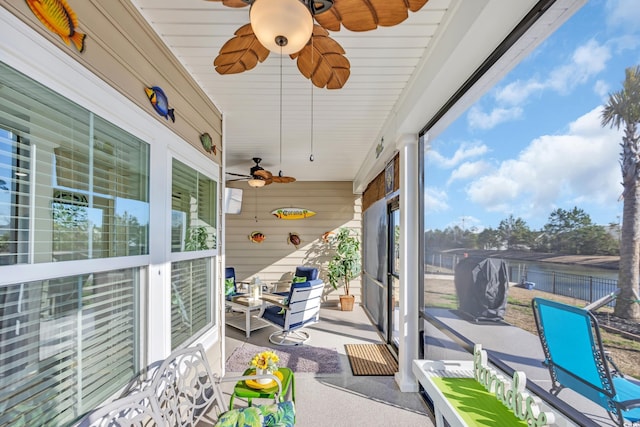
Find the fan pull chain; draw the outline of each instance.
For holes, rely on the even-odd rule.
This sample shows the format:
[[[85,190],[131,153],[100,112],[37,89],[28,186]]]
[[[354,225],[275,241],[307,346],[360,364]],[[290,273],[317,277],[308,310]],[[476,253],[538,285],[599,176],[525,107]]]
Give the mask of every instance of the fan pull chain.
[[[255,213],[254,218],[256,223],[258,223],[258,192],[256,187],[255,190]]]
[[[282,110],[283,112],[282,101],[282,96],[283,88],[282,90],[283,82],[283,60],[282,62],[283,55],[282,50],[282,46],[280,46],[280,104],[280,138],[279,145],[280,143],[279,151],[280,149],[279,156],[279,164],[280,168],[279,172],[279,176],[282,177],[282,129],[283,117]]]
[[[314,121],[314,107],[313,92],[314,94],[313,85],[313,71],[314,57],[313,32],[312,30],[311,41],[311,65],[312,63],[311,70],[312,70],[310,78],[311,100],[311,120],[310,141],[310,145],[311,151],[309,159],[310,163],[314,161],[313,137]]]

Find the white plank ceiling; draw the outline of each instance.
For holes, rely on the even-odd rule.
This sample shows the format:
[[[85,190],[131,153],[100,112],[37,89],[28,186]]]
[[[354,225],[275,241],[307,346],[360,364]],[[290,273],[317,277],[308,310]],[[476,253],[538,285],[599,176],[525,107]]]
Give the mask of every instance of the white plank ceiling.
[[[404,122],[409,115],[402,113],[425,105],[425,96],[436,101],[429,103],[434,111],[448,98],[536,3],[530,0],[431,0],[419,11],[397,26],[357,34],[344,29],[330,34],[345,50],[351,65],[351,75],[345,86],[338,90],[318,89],[300,74],[294,60],[272,53],[252,70],[237,75],[218,75],[212,64],[221,47],[239,27],[249,22],[249,7],[237,9],[226,7],[220,3],[201,0],[131,0],[204,91],[222,112],[225,120],[225,153],[227,172],[248,173],[253,157],[262,157],[264,167],[276,174],[279,170],[302,181],[329,180],[351,181],[369,165],[374,168],[375,146],[385,137],[385,157],[389,158],[393,151],[393,140],[399,132],[417,133],[429,118],[430,111],[423,111],[409,123]],[[282,62],[282,129],[280,129],[280,68]],[[312,141],[315,161],[309,162]],[[446,67],[453,67],[460,72],[449,72]]]

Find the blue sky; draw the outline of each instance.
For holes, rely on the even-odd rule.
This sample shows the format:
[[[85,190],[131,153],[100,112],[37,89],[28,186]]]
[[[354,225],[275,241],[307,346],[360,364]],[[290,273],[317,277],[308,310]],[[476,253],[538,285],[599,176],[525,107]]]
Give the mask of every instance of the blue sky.
[[[550,213],[557,208],[570,209],[577,206],[589,214],[594,223],[605,225],[618,222],[622,212],[619,158],[621,132],[601,127],[601,110],[610,93],[621,89],[625,68],[640,64],[640,0],[591,0],[443,132],[432,140],[430,151],[426,155],[426,229],[441,229],[457,225],[466,229],[496,228],[501,220],[511,215],[524,219],[532,230],[540,228],[547,222]]]

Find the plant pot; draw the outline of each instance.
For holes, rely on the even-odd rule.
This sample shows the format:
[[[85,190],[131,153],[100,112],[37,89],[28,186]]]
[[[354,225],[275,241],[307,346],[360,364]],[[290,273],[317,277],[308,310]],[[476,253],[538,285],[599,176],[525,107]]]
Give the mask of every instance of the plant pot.
[[[341,310],[344,311],[352,311],[354,306],[355,297],[352,295],[340,295],[340,300]]]

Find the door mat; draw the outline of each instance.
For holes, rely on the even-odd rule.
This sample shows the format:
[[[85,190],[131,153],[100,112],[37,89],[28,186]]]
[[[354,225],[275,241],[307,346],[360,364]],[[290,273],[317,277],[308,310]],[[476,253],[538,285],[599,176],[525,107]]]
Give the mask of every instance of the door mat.
[[[290,368],[294,372],[311,372],[319,374],[333,374],[342,372],[339,354],[335,348],[312,347],[307,345],[299,346],[273,348],[256,346],[245,342],[245,344],[235,349],[228,358],[225,366],[227,371],[232,372],[243,372],[249,367],[249,363],[256,354],[267,350],[275,352],[279,358],[278,366]]]
[[[346,351],[352,370],[354,376],[387,376],[394,375],[398,370],[398,363],[385,344],[345,344]]]

